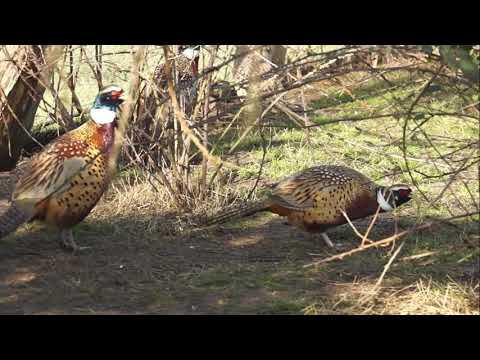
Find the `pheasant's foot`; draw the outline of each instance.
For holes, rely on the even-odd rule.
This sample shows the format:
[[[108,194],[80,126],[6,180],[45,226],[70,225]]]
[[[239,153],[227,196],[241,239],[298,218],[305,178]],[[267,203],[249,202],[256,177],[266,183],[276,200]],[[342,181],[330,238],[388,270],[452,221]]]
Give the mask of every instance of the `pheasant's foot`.
[[[321,233],[321,235],[323,239],[329,248],[339,251],[344,250],[347,248],[347,244],[337,242],[335,243],[332,242],[326,233]]]
[[[321,235],[323,239],[328,246],[332,248],[335,248],[335,246],[326,233],[321,233]]]
[[[339,243],[337,241],[334,245],[334,247],[335,249],[340,251],[342,250],[346,250],[348,248],[348,244],[343,243]]]
[[[75,242],[73,238],[73,233],[71,229],[62,229],[61,232],[61,246],[66,250],[74,253],[83,251],[88,249],[91,247],[84,247],[78,246]]]

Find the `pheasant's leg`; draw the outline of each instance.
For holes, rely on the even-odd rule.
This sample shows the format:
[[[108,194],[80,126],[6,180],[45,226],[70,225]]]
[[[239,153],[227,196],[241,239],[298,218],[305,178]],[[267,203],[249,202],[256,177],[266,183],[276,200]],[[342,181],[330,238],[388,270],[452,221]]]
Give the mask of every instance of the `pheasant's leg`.
[[[321,233],[321,235],[326,244],[330,247],[335,248],[334,244],[332,242],[329,238],[327,234],[325,233]]]
[[[89,248],[87,247],[79,247],[74,241],[72,229],[62,229],[60,234],[61,238],[61,242],[64,247],[68,250],[75,252],[80,251],[87,249]]]

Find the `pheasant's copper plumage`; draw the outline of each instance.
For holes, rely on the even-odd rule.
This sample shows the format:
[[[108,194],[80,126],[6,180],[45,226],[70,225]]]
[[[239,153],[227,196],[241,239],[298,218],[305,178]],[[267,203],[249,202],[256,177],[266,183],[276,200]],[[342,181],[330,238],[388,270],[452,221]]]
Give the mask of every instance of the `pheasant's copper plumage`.
[[[109,158],[114,141],[115,127],[115,122],[101,114],[99,118],[90,120],[76,129],[64,134],[48,145],[39,153],[33,156],[24,168],[11,197],[11,209],[0,217],[0,238],[12,231],[22,223],[29,220],[40,220],[63,230],[67,230],[84,219],[94,207],[106,189],[111,179],[111,173],[108,168]],[[75,246],[70,232],[67,236],[70,245]],[[116,90],[117,96],[123,92]],[[97,109],[103,109],[101,103]]]
[[[38,219],[61,228],[70,227],[83,220],[100,199],[110,180],[107,170],[108,158],[113,141],[114,124],[98,125],[94,121],[89,121],[77,129],[64,135],[39,154],[31,163],[30,170],[19,182],[13,195],[13,200],[19,203],[26,202],[27,206],[34,205],[34,219]]]
[[[376,185],[365,176],[351,169],[344,167],[323,166],[312,168],[286,179],[277,185],[273,192],[273,196],[282,199],[287,209],[298,209],[287,214],[289,221],[310,230],[316,229],[323,231],[329,227],[342,224],[347,222],[340,211],[345,211],[352,220],[363,216],[367,213],[375,212],[378,205],[376,201]],[[278,203],[280,212],[284,211]]]
[[[347,223],[342,211],[352,220],[362,218],[374,214],[379,206],[381,212],[390,210],[409,200],[410,189],[404,185],[397,185],[387,188],[378,185],[368,178],[355,170],[342,166],[324,165],[310,168],[289,177],[277,183],[266,199],[245,205],[239,208],[222,214],[211,219],[208,224],[223,222],[235,217],[246,216],[261,211],[269,211],[288,218],[290,223],[311,232],[319,232],[324,234],[327,229]],[[386,205],[378,203],[378,196],[386,199]],[[398,188],[406,193],[401,192],[402,198],[397,194]],[[327,242],[328,237],[324,236]]]
[[[194,107],[197,94],[197,80],[198,76],[199,52],[191,47],[182,45],[177,48],[178,52],[174,59],[176,76],[178,81],[176,83],[178,94],[178,99],[186,115],[189,116]],[[165,63],[161,63],[155,68],[153,76],[153,82],[164,96],[167,96],[167,79]]]
[[[178,83],[180,88],[184,88],[192,86],[198,75],[198,56],[192,59],[191,59],[182,52],[183,48],[182,46],[179,53],[176,56],[174,60],[175,64],[175,70],[178,76]],[[165,72],[165,64],[161,63],[155,68],[153,77],[156,84],[162,89],[166,89],[167,85],[167,78]]]

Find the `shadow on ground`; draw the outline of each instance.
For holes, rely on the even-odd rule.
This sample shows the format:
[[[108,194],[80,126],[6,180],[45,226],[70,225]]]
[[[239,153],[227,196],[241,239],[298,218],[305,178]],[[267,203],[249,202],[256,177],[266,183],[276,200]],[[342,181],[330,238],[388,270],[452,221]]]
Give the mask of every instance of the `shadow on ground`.
[[[338,300],[338,287],[362,281],[376,281],[389,257],[387,248],[377,249],[317,268],[304,269],[303,265],[335,253],[324,245],[321,239],[284,224],[282,219],[271,216],[259,216],[237,224],[233,227],[220,227],[176,235],[166,235],[144,232],[127,225],[129,219],[120,219],[126,227],[102,224],[91,218],[75,230],[78,245],[92,247],[84,253],[70,254],[60,249],[56,240],[56,233],[39,225],[30,226],[1,241],[0,252],[0,314],[199,314],[301,314],[310,304],[322,304],[320,313],[350,313],[351,300]],[[478,281],[478,256],[458,264],[459,254],[455,254],[455,246],[465,246],[461,240],[450,227],[443,227],[409,237],[403,256],[445,246],[446,240],[450,242],[451,254],[434,256],[414,262],[399,262],[391,269],[385,281],[386,285],[405,286],[428,274],[438,281],[446,281],[448,277],[461,281]],[[346,248],[354,248],[358,241],[346,225],[329,232],[333,241],[343,243]],[[393,233],[393,220],[386,216],[373,230],[372,239],[381,239]],[[401,228],[409,226],[414,219],[402,219]],[[361,221],[359,227],[364,230],[368,222]]]

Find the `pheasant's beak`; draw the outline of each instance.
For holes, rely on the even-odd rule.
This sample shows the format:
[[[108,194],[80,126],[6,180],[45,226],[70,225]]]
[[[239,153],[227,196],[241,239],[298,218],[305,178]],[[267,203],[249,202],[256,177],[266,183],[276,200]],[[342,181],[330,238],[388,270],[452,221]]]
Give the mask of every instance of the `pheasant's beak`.
[[[121,91],[112,91],[110,95],[112,100],[113,100],[119,103],[119,104],[123,103],[126,99],[126,97],[123,90],[119,90]]]
[[[126,94],[123,92],[119,95],[118,100],[120,104],[121,104],[127,100]]]

